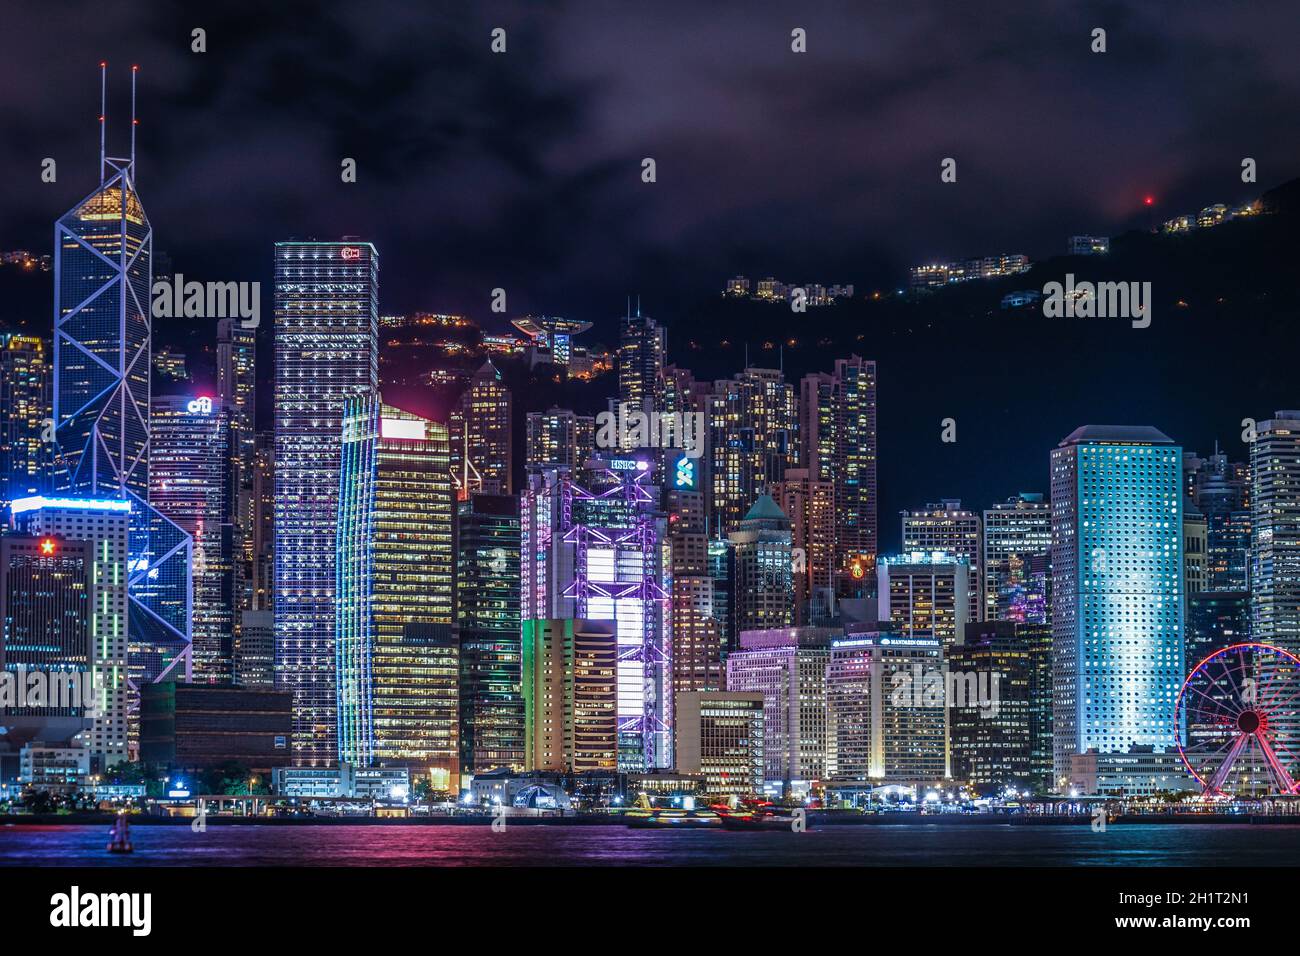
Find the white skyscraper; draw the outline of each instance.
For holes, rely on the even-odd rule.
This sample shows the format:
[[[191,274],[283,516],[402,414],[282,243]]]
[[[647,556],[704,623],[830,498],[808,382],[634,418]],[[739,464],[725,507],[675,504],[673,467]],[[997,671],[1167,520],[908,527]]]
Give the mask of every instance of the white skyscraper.
[[[335,574],[343,403],[348,398],[377,393],[378,253],[369,242],[278,242],[275,247],[275,583],[276,685],[294,692],[292,744],[295,765],[326,766],[338,761],[335,671]]]

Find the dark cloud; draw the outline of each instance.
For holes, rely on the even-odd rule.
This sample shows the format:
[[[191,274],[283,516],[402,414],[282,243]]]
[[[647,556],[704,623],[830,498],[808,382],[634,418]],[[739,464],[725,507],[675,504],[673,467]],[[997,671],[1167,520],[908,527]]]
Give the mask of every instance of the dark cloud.
[[[1116,232],[1141,220],[1140,196],[1155,192],[1168,213],[1248,196],[1237,175],[1242,156],[1257,158],[1265,185],[1291,177],[1300,136],[1290,116],[1300,88],[1293,7],[1286,3],[1152,5],[911,3],[890,8],[858,3],[393,3],[134,4],[112,1],[11,7],[0,43],[0,82],[8,93],[0,124],[0,196],[6,245],[47,245],[51,220],[92,185],[100,58],[111,61],[113,148],[125,143],[128,68],[140,63],[140,182],[159,245],[185,270],[220,277],[266,277],[273,240],[296,235],[372,235],[382,248],[385,308],[461,308],[482,316],[490,288],[506,286],[513,305],[603,319],[637,290],[662,314],[715,287],[733,271],[865,284],[892,281],[914,259],[1010,250],[1055,254],[1071,231]],[[59,184],[42,187],[36,178],[44,155],[59,159]],[[940,185],[937,166],[944,155],[958,158],[958,184]],[[808,30],[808,54],[791,54],[788,35],[795,25]],[[1109,53],[1089,53],[1089,30],[1108,29]],[[356,186],[338,181],[344,155],[360,163]],[[509,53],[489,52],[489,31],[507,29]],[[190,53],[190,29],[208,31],[208,53]],[[658,183],[639,181],[643,156],[657,159]]]

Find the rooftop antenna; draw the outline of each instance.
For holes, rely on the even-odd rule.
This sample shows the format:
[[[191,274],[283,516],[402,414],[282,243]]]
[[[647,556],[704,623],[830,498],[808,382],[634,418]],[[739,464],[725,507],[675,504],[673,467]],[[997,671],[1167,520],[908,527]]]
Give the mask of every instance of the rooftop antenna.
[[[139,122],[136,116],[136,81],[139,68],[138,65],[132,65],[132,111],[131,144],[130,160],[131,176],[132,182],[136,178],[135,171],[136,149],[136,128]]]
[[[745,344],[744,359],[744,368],[747,370],[749,366],[748,343],[746,340]]]
[[[100,129],[100,141],[99,160],[100,182],[101,188],[104,183],[105,151],[106,92],[106,61],[101,61],[101,109],[99,117]]]
[[[640,296],[639,293],[637,297],[638,301],[637,317],[641,319],[641,307]]]
[[[783,353],[784,345],[782,344],[779,350],[779,369],[783,376],[784,368],[783,357]]]

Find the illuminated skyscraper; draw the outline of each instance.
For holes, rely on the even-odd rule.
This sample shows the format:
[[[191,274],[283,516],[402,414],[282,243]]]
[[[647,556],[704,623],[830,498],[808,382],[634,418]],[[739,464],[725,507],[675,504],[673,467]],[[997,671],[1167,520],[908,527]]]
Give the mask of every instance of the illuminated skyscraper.
[[[228,410],[210,397],[176,396],[154,396],[151,406],[150,500],[155,508],[191,536],[193,543],[192,590],[192,675],[195,682],[228,683],[233,679],[234,636],[238,619],[239,597],[236,588],[237,535],[233,479],[229,448],[232,435]]]
[[[49,410],[50,359],[48,347],[39,337],[0,333],[0,511],[13,499],[32,496],[48,489],[50,461],[50,444],[44,437]]]
[[[1208,567],[1207,589],[1214,591],[1247,591],[1249,557],[1251,545],[1251,521],[1250,468],[1244,463],[1230,462],[1226,455],[1217,451],[1208,458],[1202,459],[1192,455],[1184,455],[1184,466],[1188,473],[1190,498],[1206,519],[1206,555]]]
[[[460,741],[462,773],[475,774],[499,767],[524,768],[525,730],[521,678],[520,611],[520,524],[518,499],[513,496],[476,494],[458,503],[456,561],[455,619],[460,655]]]
[[[629,772],[665,767],[671,760],[671,720],[667,698],[671,677],[669,662],[669,592],[664,588],[665,522],[652,469],[645,458],[609,455],[574,478],[552,469],[529,476],[530,485],[521,498],[522,619],[579,618],[615,622],[617,631],[619,766]]]
[[[448,438],[445,426],[381,403],[378,397],[358,397],[344,402],[337,547],[336,633],[339,759],[359,766],[403,764],[434,771],[436,788],[459,790],[458,653],[452,633],[453,517]]]
[[[228,443],[232,508],[235,519],[236,578],[234,584],[240,609],[254,608],[253,583],[254,546],[253,524],[255,507],[252,498],[257,442],[255,426],[256,392],[255,332],[236,319],[227,318],[217,321],[217,397],[228,418],[230,435]]]
[[[667,514],[668,586],[671,597],[671,647],[672,701],[679,692],[720,690],[724,686],[722,629],[714,614],[714,583],[708,569],[708,545],[702,492],[688,488],[674,488],[670,486],[663,491],[664,509]]]
[[[1071,777],[1071,758],[1095,748],[1101,754],[1128,752],[1135,746],[1152,746],[1161,751],[1175,746],[1174,703],[1183,679],[1182,449],[1157,429],[1144,426],[1085,426],[1075,430],[1050,454],[1053,518],[1053,618],[1054,784]]]
[[[679,719],[676,731],[675,767],[678,772],[703,776],[705,794],[716,799],[750,797],[762,793],[764,778],[764,699],[762,693],[726,690],[683,692],[677,695],[675,709]]]
[[[705,410],[709,436],[708,449],[710,459],[709,478],[713,521],[720,520],[724,531],[731,531],[759,496],[767,492],[784,477],[786,470],[798,467],[798,427],[797,404],[793,387],[786,383],[781,372],[774,369],[748,368],[731,379],[716,381]]]
[[[273,605],[274,590],[274,519],[275,515],[274,432],[261,430],[257,436],[250,489],[251,575],[248,580],[251,608],[255,610],[270,610]]]
[[[52,538],[56,554],[64,544],[75,544],[83,570],[84,606],[65,590],[61,600],[42,590],[28,593],[37,603],[20,612],[13,604],[17,580],[10,578],[3,618],[6,667],[24,647],[34,653],[32,638],[67,642],[67,635],[61,633],[65,622],[77,638],[88,641],[83,651],[66,642],[66,649],[92,672],[99,695],[99,711],[87,731],[78,736],[90,752],[92,763],[102,769],[127,760],[131,753],[130,739],[137,730],[128,725],[128,542],[134,503],[121,499],[76,499],[37,496],[13,502],[13,517],[18,533],[38,539]],[[62,605],[67,612],[80,605],[87,617],[60,621],[48,602],[61,603],[69,598],[74,603]],[[27,625],[38,631],[25,636],[14,631]]]
[[[707,560],[708,572],[712,585],[712,615],[719,629],[719,638],[724,651],[734,649],[736,640],[735,615],[735,572],[734,549],[728,538],[710,536],[707,543]]]
[[[377,394],[378,253],[372,244],[361,242],[282,242],[275,245],[275,389],[274,596],[277,684],[294,692],[293,763],[318,767],[338,760],[335,660],[335,569],[343,405],[346,399]]]
[[[773,487],[773,498],[790,519],[792,532],[795,624],[809,625],[815,607],[830,610],[829,596],[835,578],[836,558],[836,532],[833,482],[812,480],[807,469],[791,469],[786,471],[784,479]]]
[[[1249,641],[1251,598],[1250,592],[1241,591],[1207,590],[1188,598],[1187,607],[1185,662],[1184,671],[1189,672],[1202,660],[1216,651],[1233,644]]]
[[[1185,600],[1207,589],[1209,581],[1209,569],[1207,539],[1208,531],[1206,516],[1199,511],[1194,502],[1185,500],[1183,513],[1184,561],[1184,583],[1183,592]]]
[[[905,511],[901,513],[903,546],[903,552],[942,552],[968,558],[970,569],[968,622],[980,621],[983,616],[983,568],[981,524],[979,513],[962,509],[960,500],[945,500],[940,502],[927,504],[923,511]]]
[[[791,523],[770,495],[761,495],[729,536],[734,556],[734,593],[736,632],[792,626],[794,622],[794,587],[792,569]]]
[[[94,584],[95,542],[70,540],[55,535],[25,536],[11,534],[0,537],[0,672],[10,684],[0,704],[0,722],[5,728],[5,742],[12,747],[34,741],[71,745],[72,738],[88,724],[96,698],[94,688],[85,685],[98,676],[92,666],[91,616],[90,592]],[[42,672],[50,678],[37,700],[31,700],[26,672]]]
[[[666,329],[651,318],[642,316],[638,307],[636,316],[627,316],[620,320],[620,342],[617,355],[618,367],[618,401],[646,413],[661,410],[663,406],[663,373],[667,354]]]
[[[1023,493],[985,510],[983,534],[983,571],[984,619],[989,620],[1013,620],[1026,623],[1045,624],[1050,622],[1051,505],[1039,494]]]
[[[764,694],[765,780],[788,784],[801,792],[826,777],[826,672],[830,659],[830,641],[844,632],[839,628],[800,627],[744,632],[739,637],[740,648],[728,655],[726,687],[734,691],[756,691]]]
[[[878,585],[878,615],[881,620],[890,622],[891,627],[906,636],[938,639],[945,649],[962,643],[969,620],[972,575],[968,558],[940,551],[918,552],[897,556],[882,556],[877,563]]]
[[[1041,794],[1049,790],[1052,772],[1050,631],[1046,625],[991,620],[971,626],[964,643],[948,651],[948,665],[954,699],[948,701],[953,777],[987,791],[992,787],[1030,788]]]
[[[130,159],[105,156],[101,110],[100,184],[56,222],[54,265],[54,365],[53,414],[57,449],[55,487],[76,497],[117,498],[131,501],[128,632],[134,673],[146,680],[190,675],[190,535],[149,506],[149,445],[152,230],[140,201],[135,182],[134,124]]]
[[[618,721],[618,645],[613,621],[565,618],[522,621],[522,686],[526,718],[525,764],[528,770],[576,773],[596,770],[613,771],[619,762]]]
[[[571,410],[554,407],[545,412],[528,412],[526,420],[525,462],[529,470],[550,467],[566,467],[572,470],[582,467],[594,452],[595,432],[594,417],[577,415]]]
[[[473,492],[512,494],[513,485],[513,425],[511,392],[502,382],[499,372],[488,359],[474,376],[450,413],[451,465],[460,501]]]
[[[950,776],[947,715],[943,690],[934,696],[931,681],[944,688],[947,678],[943,647],[932,638],[911,638],[880,632],[852,634],[831,644],[831,656],[826,675],[827,725],[827,776],[835,780],[871,781],[882,784],[925,784],[939,782]]]
[[[1250,560],[1251,640],[1277,646],[1294,654],[1300,654],[1300,410],[1282,410],[1255,425],[1255,440],[1251,443],[1250,470],[1251,542]],[[1293,716],[1273,721],[1279,747],[1289,754],[1300,751],[1300,727]]]
[[[840,594],[858,594],[863,581],[852,574],[853,567],[863,568],[868,585],[879,549],[877,471],[877,363],[854,356],[836,361],[833,373],[812,373],[800,383],[799,418],[801,467],[808,469],[810,480],[832,482],[835,505],[835,578]]]

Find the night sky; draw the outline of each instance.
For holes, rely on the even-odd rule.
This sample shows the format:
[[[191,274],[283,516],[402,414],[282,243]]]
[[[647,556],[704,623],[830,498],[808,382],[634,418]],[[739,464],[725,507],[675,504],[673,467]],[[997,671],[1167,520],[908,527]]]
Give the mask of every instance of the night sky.
[[[1238,204],[1298,175],[1300,64],[1295,3],[772,3],[268,3],[200,6],[109,2],[11,5],[0,30],[0,247],[49,252],[52,221],[95,185],[100,59],[109,61],[109,153],[122,153],[128,140],[130,65],[140,64],[139,185],[159,250],[192,279],[262,280],[268,315],[272,242],[283,238],[371,237],[380,250],[382,311],[463,311],[493,329],[506,324],[487,310],[492,288],[507,289],[510,316],[531,310],[593,320],[606,342],[629,293],[671,328],[734,273],[886,289],[903,285],[909,263],[1014,251],[1039,259],[1062,253],[1069,234],[1116,235],[1218,201]],[[1211,350],[1210,363],[1252,382],[1242,393],[1188,385],[1190,400],[1169,390],[1207,360],[1204,335],[1153,335],[1097,348],[1118,366],[1027,378],[1006,394],[1007,363],[972,371],[939,335],[858,352],[895,354],[882,374],[882,531],[892,541],[898,507],[962,493],[980,507],[1025,487],[1046,491],[1046,449],[1091,415],[1159,425],[1192,446],[1235,437],[1240,417],[1300,403],[1296,378],[1262,386]],[[995,443],[979,453],[967,443],[943,473],[891,470],[890,454],[950,456],[958,450],[937,444],[941,415],[987,403],[959,440]],[[1017,328],[996,333],[1059,355],[1073,331]],[[1138,380],[1152,361],[1171,377],[1153,387]],[[1244,156],[1258,161],[1259,185],[1240,182]],[[939,161],[957,159],[958,183],[940,183]],[[58,159],[58,183],[40,183],[40,161]],[[208,53],[190,52],[191,28],[206,28]],[[1107,29],[1108,53],[1089,51],[1091,29]],[[342,158],[358,160],[358,183],[340,182]],[[791,53],[790,30],[806,29],[808,53]],[[489,51],[492,28],[507,30],[507,53]],[[641,182],[641,158],[656,159],[658,182]],[[1051,412],[1024,420],[1026,402]],[[913,378],[920,367],[934,372],[924,388]],[[825,309],[806,322],[837,322]]]

